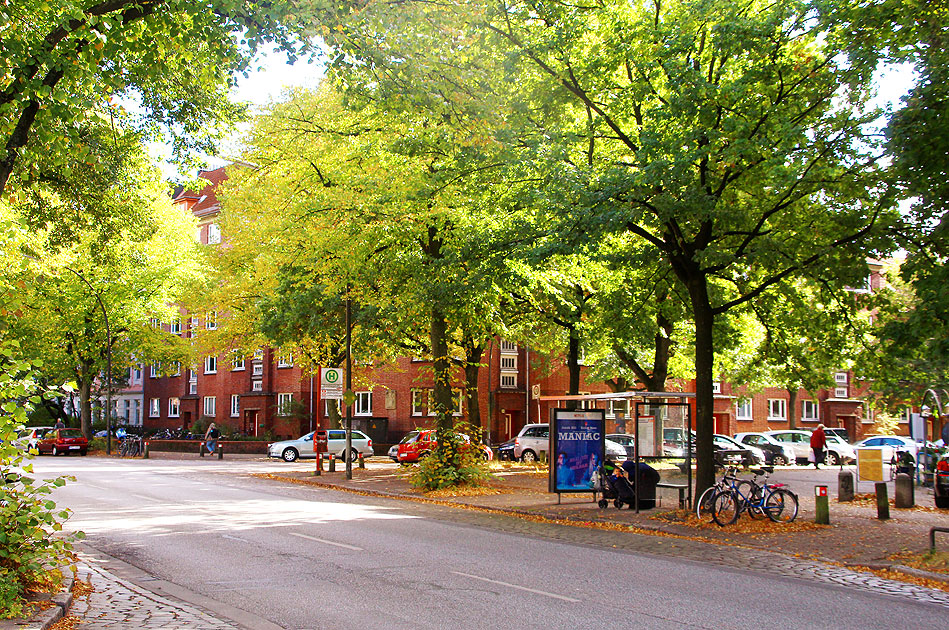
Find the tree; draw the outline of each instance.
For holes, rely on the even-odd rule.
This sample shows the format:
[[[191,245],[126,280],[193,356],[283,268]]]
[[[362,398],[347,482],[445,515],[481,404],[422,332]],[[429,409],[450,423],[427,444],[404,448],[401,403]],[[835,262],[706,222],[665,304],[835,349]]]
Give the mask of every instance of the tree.
[[[80,137],[70,134],[107,102],[128,97],[147,113],[141,125],[155,133],[160,126],[173,135],[175,148],[180,154],[193,147],[209,151],[213,140],[241,111],[227,100],[233,74],[248,69],[253,53],[263,41],[276,41],[293,54],[292,36],[298,32],[293,3],[282,1],[249,3],[237,0],[60,0],[52,3],[38,0],[20,0],[0,6],[0,26],[4,47],[0,70],[0,193],[4,192],[13,173],[30,174],[34,164],[46,155],[59,156],[63,164],[73,155],[92,162],[100,157],[83,144]]]
[[[712,484],[713,381],[716,321],[804,270],[831,271],[850,285],[866,275],[865,256],[887,253],[893,241],[878,234],[895,219],[881,161],[884,151],[868,126],[878,115],[866,107],[873,65],[857,58],[842,59],[837,46],[848,30],[835,13],[844,8],[835,2],[610,2],[588,5],[518,3],[499,5],[478,2],[435,6],[423,2],[371,7],[347,20],[327,41],[348,53],[337,72],[353,72],[352,89],[374,92],[381,101],[408,109],[423,107],[472,125],[490,126],[495,141],[511,143],[545,176],[543,193],[563,219],[563,230],[596,235],[622,233],[638,238],[657,260],[663,260],[686,295],[695,332],[698,488]],[[472,102],[478,93],[486,93],[482,103]]]
[[[11,325],[11,333],[20,339],[25,357],[44,358],[44,376],[59,382],[74,380],[79,386],[82,432],[90,436],[93,389],[102,376],[111,353],[114,372],[145,356],[183,359],[188,351],[176,339],[151,326],[150,319],[169,312],[179,286],[198,272],[193,243],[194,223],[173,206],[156,170],[151,167],[139,137],[102,124],[78,130],[75,136],[106,154],[101,163],[71,162],[67,170],[60,170],[54,157],[38,166],[35,176],[25,182],[15,203],[6,209],[10,218],[19,222],[18,251],[11,252],[12,260],[23,260],[23,266],[7,270],[21,295],[20,317]]]

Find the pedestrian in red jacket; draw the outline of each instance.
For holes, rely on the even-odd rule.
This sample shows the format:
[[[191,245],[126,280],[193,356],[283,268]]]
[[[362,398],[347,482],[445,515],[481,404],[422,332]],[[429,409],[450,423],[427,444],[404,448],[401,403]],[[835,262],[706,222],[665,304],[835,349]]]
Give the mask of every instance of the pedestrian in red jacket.
[[[819,464],[824,462],[824,451],[826,444],[826,439],[823,424],[819,424],[815,430],[812,433],[810,440],[810,446],[813,452],[815,468],[819,469]]]

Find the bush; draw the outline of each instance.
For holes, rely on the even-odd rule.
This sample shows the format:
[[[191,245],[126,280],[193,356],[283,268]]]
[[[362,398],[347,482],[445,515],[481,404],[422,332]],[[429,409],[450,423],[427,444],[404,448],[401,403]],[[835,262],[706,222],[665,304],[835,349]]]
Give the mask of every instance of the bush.
[[[58,567],[72,560],[71,541],[84,537],[81,532],[68,536],[60,534],[63,522],[69,517],[69,510],[57,510],[56,505],[49,497],[54,488],[64,486],[67,477],[39,480],[32,478],[33,468],[29,461],[32,457],[17,440],[17,431],[21,429],[31,407],[40,401],[37,384],[32,377],[33,365],[4,356],[4,348],[0,347],[0,452],[0,618],[19,616],[24,611],[24,593],[29,587],[59,579]]]
[[[411,476],[411,482],[413,486],[431,490],[463,485],[481,485],[492,477],[480,448],[481,428],[459,425],[451,431],[439,431],[436,448],[422,460]],[[470,443],[466,440],[460,429],[470,437]]]

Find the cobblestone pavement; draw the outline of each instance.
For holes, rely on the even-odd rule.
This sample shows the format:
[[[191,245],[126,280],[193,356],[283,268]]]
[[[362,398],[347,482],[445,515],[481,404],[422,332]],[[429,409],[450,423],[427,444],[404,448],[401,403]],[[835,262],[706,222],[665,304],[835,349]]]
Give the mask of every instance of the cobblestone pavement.
[[[169,629],[210,630],[227,630],[235,628],[235,623],[221,619],[206,611],[179,600],[173,600],[142,588],[100,566],[92,558],[85,557],[79,566],[79,579],[90,583],[94,590],[89,594],[74,598],[69,615],[80,619],[82,630],[136,629],[149,630]]]

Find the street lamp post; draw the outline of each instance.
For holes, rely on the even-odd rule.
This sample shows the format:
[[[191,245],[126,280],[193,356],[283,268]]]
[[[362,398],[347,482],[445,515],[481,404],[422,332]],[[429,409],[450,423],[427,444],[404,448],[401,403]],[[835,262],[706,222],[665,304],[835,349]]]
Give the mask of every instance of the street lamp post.
[[[64,268],[77,276],[93,292],[102,313],[106,329],[107,340],[106,355],[106,396],[107,402],[106,406],[107,438],[107,454],[111,456],[111,431],[112,425],[111,421],[112,365],[112,340],[110,324],[107,315],[107,311],[99,293],[83,275],[68,266]]]

